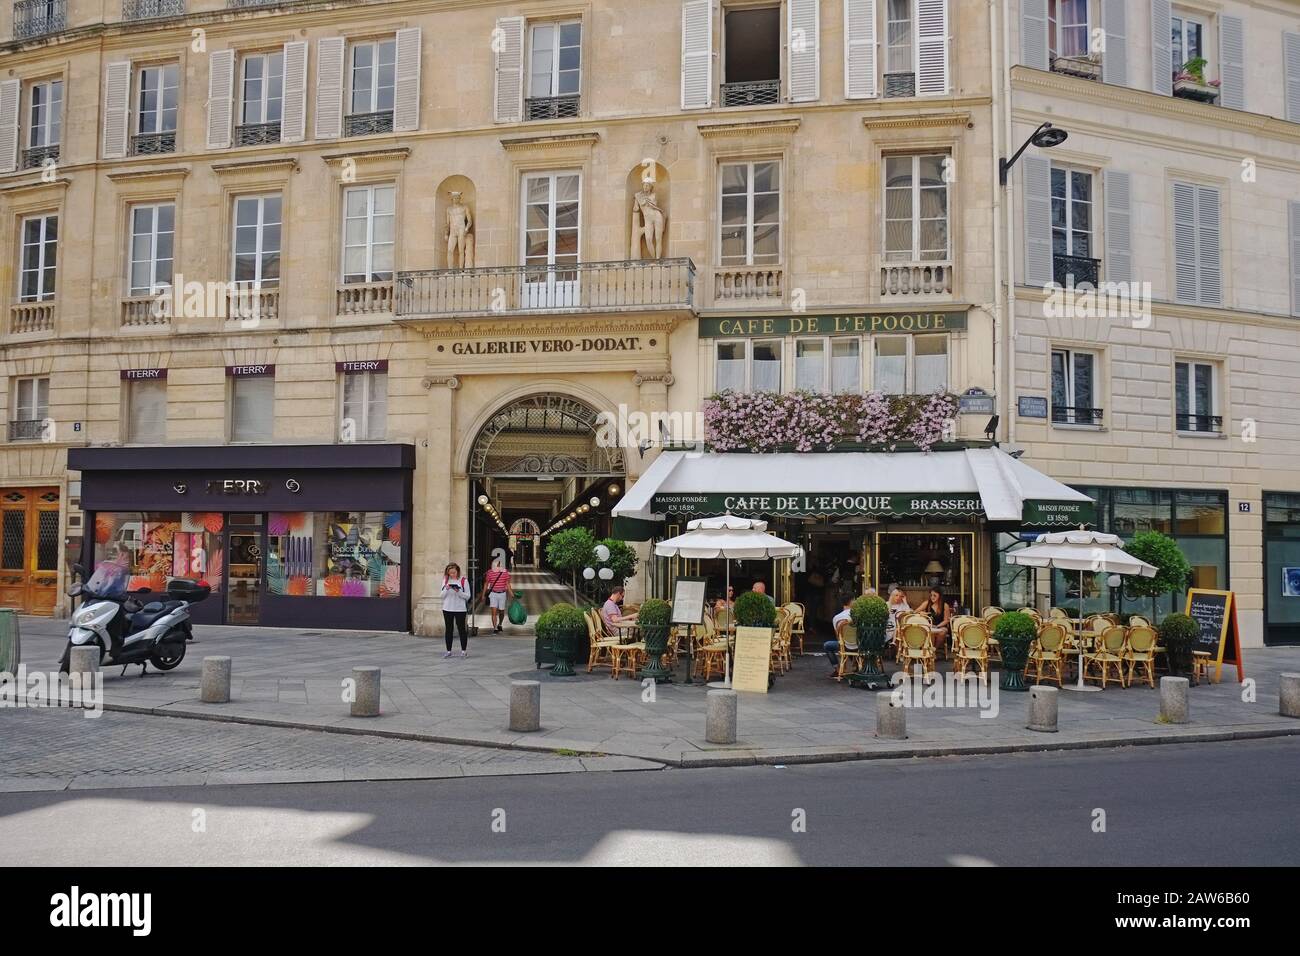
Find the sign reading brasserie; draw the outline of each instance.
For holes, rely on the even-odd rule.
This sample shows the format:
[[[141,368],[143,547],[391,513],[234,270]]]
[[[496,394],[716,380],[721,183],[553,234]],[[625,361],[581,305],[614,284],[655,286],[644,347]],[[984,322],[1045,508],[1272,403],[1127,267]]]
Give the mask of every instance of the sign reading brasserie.
[[[699,337],[704,338],[749,337],[762,336],[945,332],[966,330],[967,326],[967,309],[954,311],[916,311],[839,314],[704,318],[699,319]]]
[[[848,516],[972,518],[984,515],[981,496],[975,493],[929,494],[899,493],[870,494],[793,493],[664,493],[653,496],[652,510],[659,514],[696,515],[732,514],[813,517],[824,515]],[[1094,522],[1094,511],[1092,502],[1025,501],[1022,520],[1025,525],[1035,527],[1073,527]]]

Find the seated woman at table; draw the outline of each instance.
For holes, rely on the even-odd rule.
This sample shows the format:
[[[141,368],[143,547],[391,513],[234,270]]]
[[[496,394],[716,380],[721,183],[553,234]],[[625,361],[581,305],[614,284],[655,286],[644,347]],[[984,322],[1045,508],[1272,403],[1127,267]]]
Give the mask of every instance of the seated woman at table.
[[[714,606],[714,611],[725,610],[730,611],[734,609],[735,591],[734,586],[727,586],[726,598],[716,598]]]
[[[619,628],[636,622],[636,614],[626,616],[622,615],[621,608],[625,590],[621,587],[616,587],[608,596],[600,612],[607,630],[611,633],[617,633]]]
[[[914,611],[925,614],[930,618],[932,638],[936,650],[943,648],[946,644],[952,620],[952,609],[937,589],[931,589],[926,600],[921,603]]]

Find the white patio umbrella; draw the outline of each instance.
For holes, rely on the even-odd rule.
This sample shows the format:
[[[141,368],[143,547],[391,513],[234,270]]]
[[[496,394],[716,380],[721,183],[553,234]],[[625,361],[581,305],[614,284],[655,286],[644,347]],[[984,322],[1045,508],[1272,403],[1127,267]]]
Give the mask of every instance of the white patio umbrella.
[[[724,596],[729,589],[730,559],[755,560],[793,557],[800,551],[800,546],[766,532],[767,521],[728,515],[690,520],[686,533],[658,542],[655,547],[655,555],[667,557],[682,557],[690,559],[726,559],[725,585]],[[730,686],[728,657],[725,686]]]
[[[1072,531],[1044,533],[1038,536],[1035,543],[1018,551],[1009,552],[1006,557],[1007,564],[1036,568],[1050,568],[1079,571],[1079,619],[1083,620],[1084,584],[1084,573],[1097,572],[1127,576],[1154,577],[1158,572],[1157,568],[1127,553],[1121,540],[1117,535],[1080,529]],[[1073,689],[1081,691],[1098,689],[1084,686],[1082,660],[1080,656],[1077,683]]]

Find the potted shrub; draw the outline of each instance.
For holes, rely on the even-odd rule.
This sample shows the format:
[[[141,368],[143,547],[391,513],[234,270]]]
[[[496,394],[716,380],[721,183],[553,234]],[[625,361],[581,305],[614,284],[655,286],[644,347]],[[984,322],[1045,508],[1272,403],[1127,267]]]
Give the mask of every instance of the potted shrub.
[[[1150,578],[1134,575],[1127,577],[1123,585],[1123,593],[1130,598],[1151,598],[1151,615],[1145,615],[1155,624],[1157,611],[1157,598],[1165,594],[1178,592],[1187,588],[1192,569],[1176,542],[1158,531],[1139,532],[1125,547],[1125,551],[1132,556],[1156,567],[1157,574]]]
[[[636,615],[641,637],[645,644],[647,660],[639,675],[641,679],[652,679],[657,683],[671,680],[671,672],[663,666],[662,658],[667,651],[669,633],[671,628],[671,605],[667,600],[651,598],[645,601]]]
[[[774,602],[765,595],[752,591],[741,594],[735,601],[735,619],[738,626],[755,627],[772,629],[775,623],[776,609]]]
[[[1024,691],[1029,689],[1023,680],[1022,673],[1026,664],[1030,645],[1036,636],[1037,626],[1031,616],[1019,611],[1000,614],[993,626],[993,637],[998,641],[1003,661],[1003,670],[1000,689],[1010,691]]]
[[[1189,676],[1192,672],[1192,645],[1199,633],[1199,627],[1194,619],[1184,613],[1176,613],[1165,616],[1158,627],[1159,643],[1166,648],[1167,664],[1171,675],[1180,676]]]
[[[1204,70],[1208,62],[1202,57],[1196,57],[1183,64],[1175,75],[1173,81],[1173,95],[1181,97],[1209,103],[1214,103],[1218,99],[1220,82],[1217,80],[1207,81]]]
[[[555,661],[550,673],[554,677],[574,675],[573,664],[579,642],[586,634],[587,626],[581,610],[571,604],[561,602],[554,605],[540,615],[536,627],[537,638],[550,645]]]
[[[883,669],[883,660],[889,613],[888,603],[879,596],[859,596],[850,607],[851,619],[857,634],[857,642],[863,656],[863,663],[856,677],[870,685],[884,683],[887,679]]]

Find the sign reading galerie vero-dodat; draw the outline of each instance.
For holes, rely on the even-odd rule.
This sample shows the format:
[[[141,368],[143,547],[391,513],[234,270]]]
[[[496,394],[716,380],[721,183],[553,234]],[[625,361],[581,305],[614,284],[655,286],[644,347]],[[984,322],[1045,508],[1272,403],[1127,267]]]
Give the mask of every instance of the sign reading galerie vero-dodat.
[[[935,332],[965,331],[967,327],[968,310],[962,309],[949,311],[937,310],[807,315],[797,314],[774,316],[700,318],[699,335],[703,338],[754,337],[759,336],[858,334],[886,333],[905,334]]]

